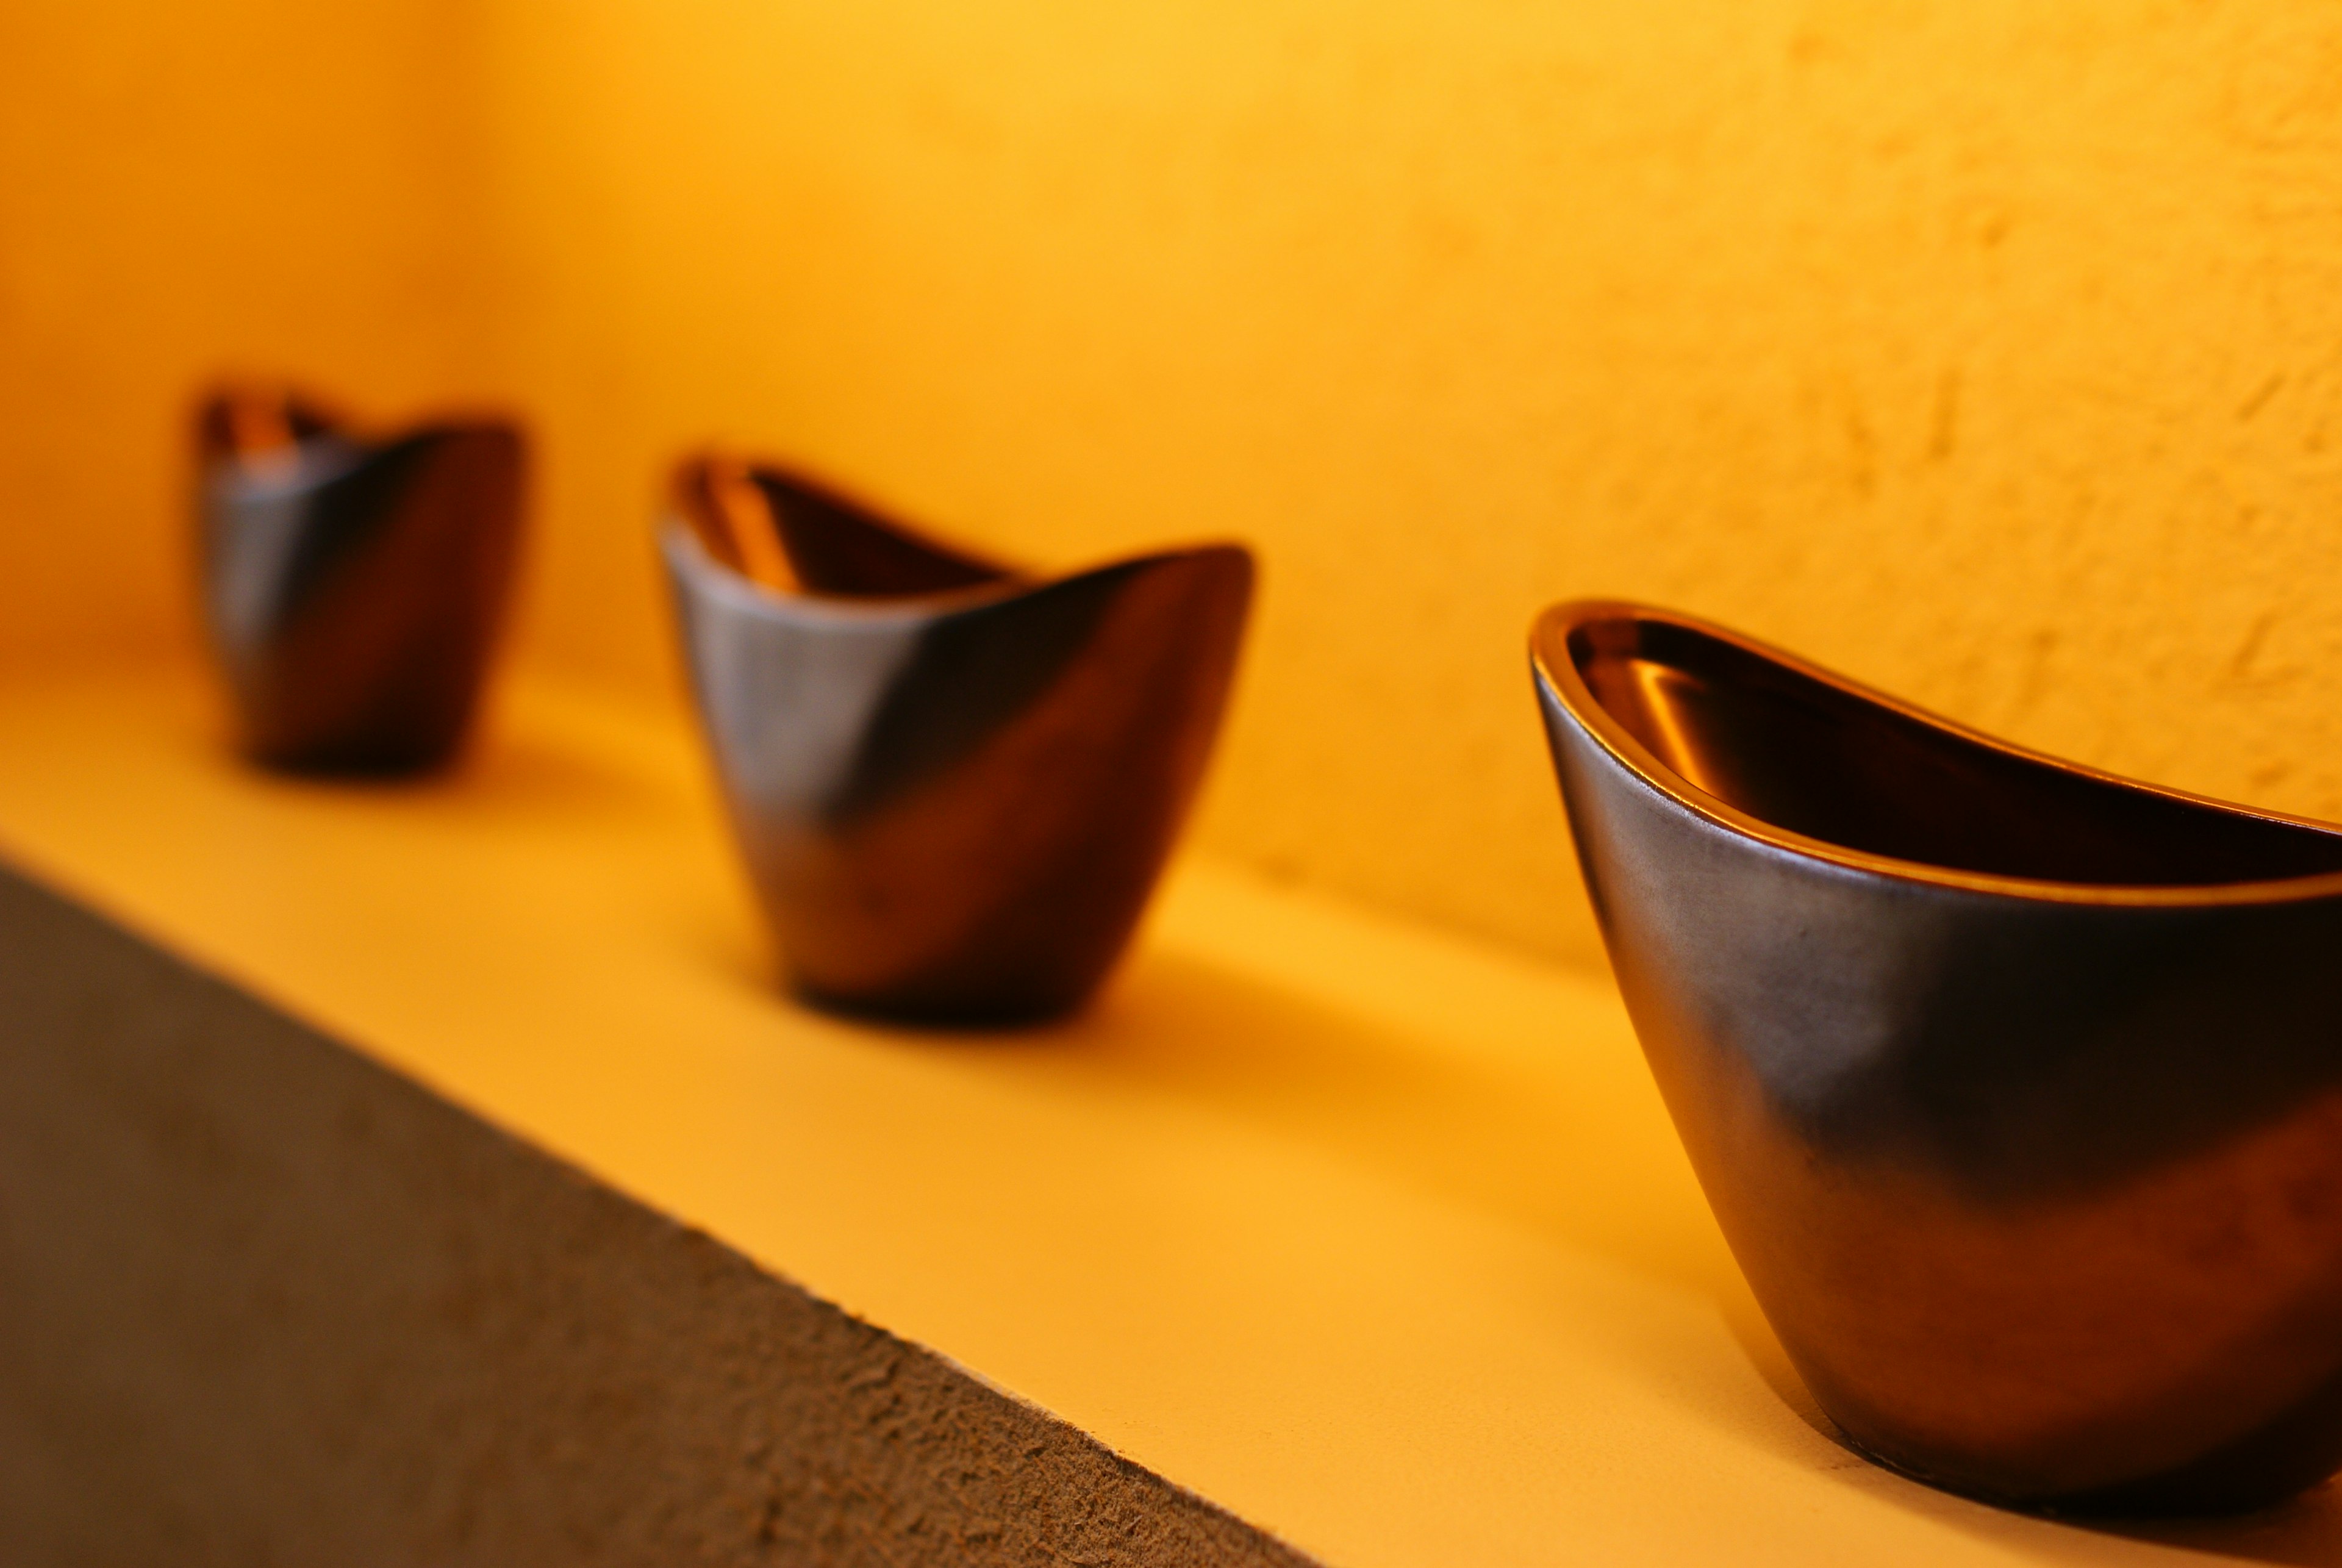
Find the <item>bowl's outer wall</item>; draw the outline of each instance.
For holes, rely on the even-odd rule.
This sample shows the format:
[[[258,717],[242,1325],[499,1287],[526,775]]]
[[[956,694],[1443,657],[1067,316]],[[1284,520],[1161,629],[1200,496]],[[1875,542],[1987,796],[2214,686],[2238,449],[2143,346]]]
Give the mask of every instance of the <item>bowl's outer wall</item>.
[[[1046,1016],[1078,1005],[1106,974],[1129,937],[1201,776],[1225,706],[1249,604],[1253,564],[1243,549],[1220,545],[1126,563],[956,606],[876,605],[775,596],[750,587],[669,528],[665,549],[695,690],[743,856],[796,984],[827,1004],[904,1017],[973,1023]]]
[[[456,750],[468,728],[508,600],[519,546],[526,451],[516,427],[485,423],[425,429],[375,448],[347,448],[350,459],[289,485],[255,484],[214,464],[201,493],[205,622],[232,695],[245,751],[267,764],[305,771],[397,774],[438,765]],[[262,549],[241,548],[266,532]]]
[[[1601,744],[1539,671],[1536,684],[1577,850],[1617,978],[1653,1070],[1721,1226],[1777,1332],[1820,1403],[1857,1444],[1894,1464],[1960,1491],[2052,1507],[2161,1510],[2249,1507],[2316,1483],[2342,1460],[2342,904],[2334,899],[2173,908],[2027,898],[1867,871],[1765,843],[1669,799]]]

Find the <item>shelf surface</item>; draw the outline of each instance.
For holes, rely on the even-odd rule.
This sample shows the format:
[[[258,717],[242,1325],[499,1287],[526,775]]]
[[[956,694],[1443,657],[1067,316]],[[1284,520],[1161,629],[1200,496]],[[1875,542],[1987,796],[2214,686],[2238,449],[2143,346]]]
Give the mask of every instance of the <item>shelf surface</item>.
[[[199,685],[181,674],[107,672],[0,685],[0,854],[129,926],[356,1044],[384,1063],[886,1329],[926,1344],[1334,1565],[1597,1563],[2342,1563],[2342,1513],[2331,1489],[2257,1519],[2087,1530],[1939,1495],[1857,1459],[1820,1432],[1716,1233],[1608,984],[1192,860],[1174,869],[1134,959],[1091,1013],[1051,1028],[977,1035],[886,1030],[813,1014],[781,996],[682,719],[538,684],[509,689],[472,764],[425,785],[318,784],[265,778],[226,757]]]

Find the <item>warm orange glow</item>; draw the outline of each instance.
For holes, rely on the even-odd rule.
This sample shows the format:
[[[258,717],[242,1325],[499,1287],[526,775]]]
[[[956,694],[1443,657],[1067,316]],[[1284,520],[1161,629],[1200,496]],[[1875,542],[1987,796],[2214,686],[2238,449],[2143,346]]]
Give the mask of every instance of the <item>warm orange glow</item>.
[[[185,624],[178,414],[195,382],[224,368],[296,375],[376,421],[475,397],[525,409],[544,436],[522,660],[669,699],[673,655],[646,533],[673,460],[709,443],[783,458],[946,537],[1047,570],[1201,534],[1253,540],[1265,566],[1259,624],[1199,836],[1236,856],[1551,952],[1593,956],[1522,674],[1522,632],[1540,604],[1606,592],[1702,612],[2019,742],[2224,797],[2342,815],[2342,714],[2319,674],[2342,639],[2342,552],[2334,547],[2342,244],[2328,218],[2342,168],[2342,15],[2267,0],[2199,6],[1695,0],[1490,8],[1400,4],[893,0],[772,6],[733,0],[362,0],[325,12],[273,0],[179,8],[20,0],[0,48],[1,385],[0,656],[159,646]]]
[[[1698,1201],[1599,964],[1524,674],[1524,631],[1539,604],[1603,592],[1699,611],[2020,743],[2218,796],[2342,817],[2342,10],[2269,0],[1593,0],[1495,6],[1403,0],[357,0],[8,1],[0,45],[0,837],[116,911],[565,1154],[1342,1562],[2157,1560],[2167,1550],[1923,1495],[1801,1425],[1756,1369],[1783,1375]],[[683,713],[649,531],[673,460],[710,443],[782,458],[941,536],[1047,571],[1198,536],[1250,541],[1264,566],[1256,634],[1186,868],[1126,989],[1059,1036],[951,1047],[810,1016],[775,1001]],[[376,424],[473,399],[524,410],[541,454],[507,722],[479,770],[412,793],[307,790],[237,772],[169,685],[49,683],[51,667],[189,651],[188,397],[221,373],[293,376]],[[2251,1526],[2253,1551],[2330,1552],[2331,1510]],[[1578,962],[1575,972],[1450,943],[1438,925]],[[772,534],[727,504],[735,549],[762,577]],[[1422,929],[1316,902],[1325,888],[1403,912]]]

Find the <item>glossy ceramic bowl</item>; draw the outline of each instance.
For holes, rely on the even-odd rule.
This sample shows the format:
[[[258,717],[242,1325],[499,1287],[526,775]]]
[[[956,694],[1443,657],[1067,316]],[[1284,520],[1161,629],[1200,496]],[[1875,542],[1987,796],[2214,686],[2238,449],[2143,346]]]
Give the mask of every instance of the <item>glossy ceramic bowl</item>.
[[[382,440],[361,439],[317,405],[277,389],[233,388],[215,393],[201,406],[196,424],[202,602],[212,646],[231,694],[244,750],[255,760],[287,770],[399,774],[439,765],[458,748],[474,710],[514,575],[525,474],[524,438],[509,421],[477,420],[434,424]]]
[[[1713,625],[1630,604],[1576,603],[1547,611],[1533,630],[1533,668],[1575,839],[1616,973],[1657,1081],[1722,1228],[1776,1331],[1817,1400],[1854,1444],[1896,1468],[1954,1490],[2056,1512],[2219,1511],[2261,1505],[2319,1481],[2342,1462],[2342,829],[2125,781],[1993,741]]]
[[[1126,944],[1204,770],[1235,668],[1254,575],[1249,554],[1227,544],[1169,551],[1041,581],[923,538],[804,480],[776,470],[707,458],[681,470],[661,540],[700,713],[741,853],[796,987],[836,1008],[964,1024],[1044,1017],[1080,1004]]]

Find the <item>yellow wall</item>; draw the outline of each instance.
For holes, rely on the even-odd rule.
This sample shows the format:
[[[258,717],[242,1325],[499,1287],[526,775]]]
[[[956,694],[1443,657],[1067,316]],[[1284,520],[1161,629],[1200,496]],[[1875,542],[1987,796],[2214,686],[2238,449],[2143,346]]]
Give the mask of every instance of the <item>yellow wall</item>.
[[[198,6],[106,0],[7,0],[0,5],[0,661],[183,644],[191,621],[185,571],[186,474],[178,439],[196,382],[225,371],[305,370],[325,385],[396,405],[460,394],[476,314],[467,162],[476,83],[460,65],[471,22],[458,0],[209,0]]]
[[[442,386],[501,391],[539,416],[548,463],[525,651],[537,661],[664,693],[671,679],[645,525],[660,468],[677,445],[716,436],[791,457],[961,537],[1055,564],[1198,534],[1248,537],[1266,559],[1262,618],[1202,836],[1255,863],[1561,954],[1593,952],[1526,694],[1521,634],[1539,603],[1587,591],[1643,595],[1721,617],[1990,728],[2100,764],[2216,793],[2342,816],[2342,8],[2282,0],[1672,0],[1371,4],[1355,0],[448,0],[436,21],[380,0],[374,20],[335,23],[381,65],[245,98],[155,65],[187,134],[120,134],[95,109],[40,145],[10,108],[6,172],[50,159],[53,205],[87,227],[39,244],[107,261],[107,297],[75,278],[36,300],[7,259],[9,332],[31,331],[58,376],[138,386],[143,421],[196,344],[307,370],[381,409]],[[195,154],[303,115],[348,119],[389,200],[355,202],[298,166],[270,185],[313,259],[215,313],[173,289],[172,222],[80,195],[84,165],[155,184],[223,249]],[[86,473],[12,434],[1,460],[12,555],[39,515],[146,550],[154,486]],[[343,265],[368,306],[329,331],[299,321]],[[144,564],[106,624],[134,635],[167,595]],[[111,310],[116,292],[169,327],[167,356]],[[94,25],[56,20],[47,47],[98,50]],[[80,584],[55,539],[27,557]],[[7,194],[5,222],[49,210]]]

